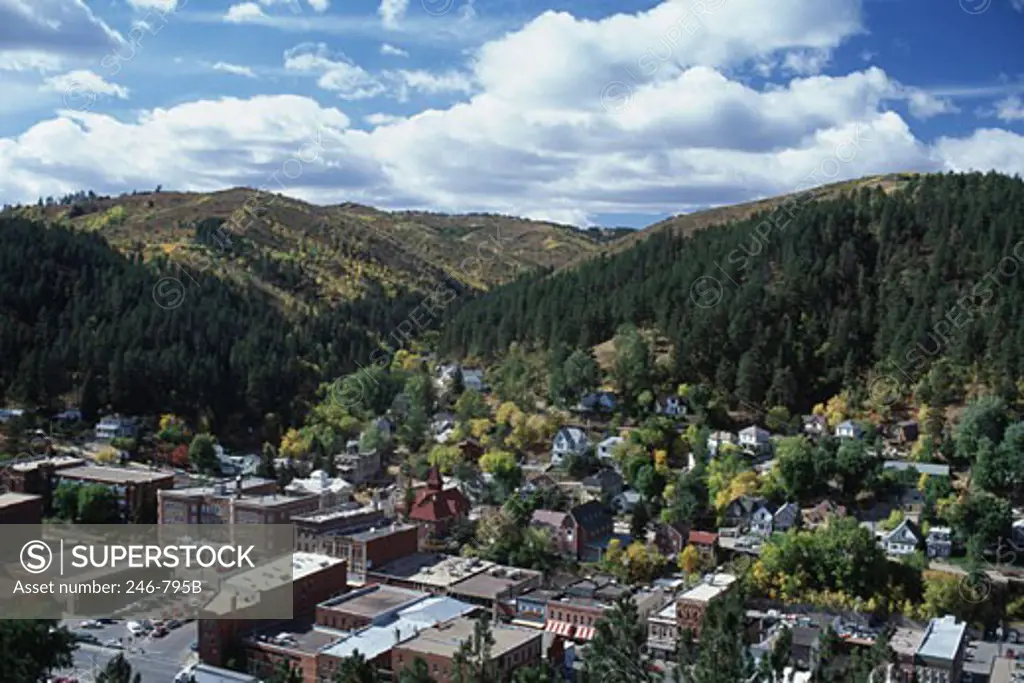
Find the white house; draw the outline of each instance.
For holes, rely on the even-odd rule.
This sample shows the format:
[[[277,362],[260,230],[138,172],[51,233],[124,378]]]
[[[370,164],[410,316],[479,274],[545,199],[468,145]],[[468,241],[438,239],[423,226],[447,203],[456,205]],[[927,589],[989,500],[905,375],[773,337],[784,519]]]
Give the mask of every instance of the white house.
[[[931,527],[925,540],[928,558],[946,558],[950,556],[952,551],[952,529],[949,527]]]
[[[761,504],[754,509],[750,517],[750,532],[762,536],[771,536],[774,526],[774,516],[767,506]]]
[[[908,519],[904,519],[897,527],[883,537],[882,542],[884,548],[887,553],[893,555],[905,555],[914,552],[922,540],[922,536],[920,530],[914,522]]]
[[[306,478],[299,478],[292,480],[285,489],[286,494],[294,495],[315,494],[320,497],[320,508],[325,509],[337,506],[349,501],[352,493],[353,487],[350,483],[339,477],[332,478],[324,470],[315,470]]]
[[[137,424],[136,419],[115,414],[103,417],[100,422],[95,425],[95,439],[106,440],[116,438],[130,438],[135,436],[137,431]]]
[[[851,420],[847,420],[837,425],[835,432],[835,436],[841,438],[861,439],[864,435],[864,429],[858,424]]]
[[[617,405],[617,401],[614,393],[605,391],[599,391],[586,394],[582,396],[579,402],[572,410],[583,413],[609,413],[614,411]]]
[[[12,419],[22,417],[24,414],[24,409],[14,408],[10,409],[0,409],[0,423],[5,423]]]
[[[554,438],[552,448],[551,463],[556,466],[562,465],[563,459],[570,455],[583,455],[587,450],[590,444],[586,434],[580,427],[567,426],[559,429]]]
[[[597,457],[602,460],[614,460],[614,449],[620,444],[625,442],[625,439],[619,436],[611,436],[601,441],[597,447]]]
[[[818,437],[825,435],[828,430],[827,422],[825,417],[820,415],[807,415],[803,417],[803,431],[807,436]]]
[[[632,513],[641,500],[641,495],[635,490],[629,489],[622,492],[613,498],[612,504],[616,511],[623,514],[627,514]]]
[[[713,458],[716,455],[720,446],[726,443],[736,445],[737,441],[736,436],[729,432],[721,431],[717,431],[712,433],[708,436],[707,445],[709,453]]]
[[[770,433],[766,430],[756,425],[752,425],[744,429],[739,432],[739,442],[741,447],[747,450],[757,452],[762,452],[770,449],[771,444],[770,437]]]
[[[667,394],[657,397],[655,404],[655,410],[657,414],[673,417],[680,417],[685,416],[687,411],[685,403],[679,396],[671,394]]]
[[[482,394],[486,388],[483,371],[479,369],[463,369],[463,385],[466,390],[471,390]]]

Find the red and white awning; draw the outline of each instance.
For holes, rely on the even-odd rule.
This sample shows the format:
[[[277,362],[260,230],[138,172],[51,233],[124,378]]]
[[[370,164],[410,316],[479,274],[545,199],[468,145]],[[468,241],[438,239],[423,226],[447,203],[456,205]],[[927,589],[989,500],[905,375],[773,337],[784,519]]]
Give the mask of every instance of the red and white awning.
[[[574,627],[571,623],[549,620],[545,626],[545,630],[562,636],[568,637],[572,631]]]
[[[576,639],[585,640],[587,641],[592,640],[597,630],[593,627],[584,626],[580,626],[576,629],[576,633],[575,635]]]

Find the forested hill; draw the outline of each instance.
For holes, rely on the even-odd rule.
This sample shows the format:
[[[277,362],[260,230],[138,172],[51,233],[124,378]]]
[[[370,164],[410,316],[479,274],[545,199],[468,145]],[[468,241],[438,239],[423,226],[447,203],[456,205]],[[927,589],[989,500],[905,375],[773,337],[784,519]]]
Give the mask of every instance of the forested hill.
[[[90,414],[102,405],[134,414],[173,412],[189,416],[207,415],[217,424],[254,422],[273,411],[286,423],[302,416],[302,401],[311,397],[320,383],[355,369],[355,362],[365,363],[376,342],[408,318],[411,311],[424,301],[424,295],[400,291],[386,295],[379,286],[354,302],[342,302],[313,316],[286,317],[259,288],[235,288],[217,277],[195,270],[187,274],[163,259],[128,258],[115,251],[99,236],[19,219],[0,219],[0,404],[58,406],[66,394]]]
[[[429,291],[438,280],[458,269],[460,279],[474,288],[486,289],[535,268],[560,267],[599,251],[603,236],[552,223],[488,214],[449,215],[418,212],[388,212],[350,203],[331,206],[314,205],[290,197],[244,188],[236,188],[212,193],[148,192],[105,197],[82,192],[7,211],[11,214],[96,233],[124,254],[139,254],[146,258],[167,257],[189,270],[202,269],[240,287],[264,290],[280,309],[291,314],[356,299],[379,288],[390,294],[403,290]]]
[[[711,383],[749,402],[804,407],[845,387],[865,387],[872,376],[888,376],[887,390],[949,393],[979,381],[1011,394],[1024,371],[1024,181],[995,174],[912,176],[899,191],[870,187],[820,201],[795,200],[745,220],[684,236],[665,230],[620,253],[589,261],[570,271],[520,279],[463,306],[444,327],[443,348],[450,355],[490,355],[502,352],[513,341],[588,347],[610,339],[622,322],[659,330],[673,345],[671,380]]]

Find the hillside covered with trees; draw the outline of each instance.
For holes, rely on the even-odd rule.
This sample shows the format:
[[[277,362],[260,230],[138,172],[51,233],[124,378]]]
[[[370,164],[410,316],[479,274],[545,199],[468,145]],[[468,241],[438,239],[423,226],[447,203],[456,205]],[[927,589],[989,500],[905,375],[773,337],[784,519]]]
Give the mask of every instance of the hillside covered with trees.
[[[261,289],[233,287],[213,275],[197,272],[186,275],[165,259],[143,262],[141,257],[127,258],[114,251],[100,236],[20,219],[0,219],[0,349],[0,400],[55,409],[66,396],[92,417],[101,406],[134,414],[176,413],[206,417],[222,427],[233,421],[254,423],[273,411],[285,423],[304,413],[305,403],[322,383],[364,364],[381,341],[420,305],[420,320],[429,324],[431,317],[421,315],[426,294],[401,291],[389,296],[379,286],[355,301],[338,303],[315,314],[288,318]],[[446,297],[456,298],[459,283],[445,284]]]
[[[958,400],[964,388],[984,383],[1009,399],[1018,399],[1018,381],[1024,374],[1024,329],[1018,323],[1024,303],[1024,280],[1019,272],[1024,255],[1024,181],[997,174],[913,175],[899,188],[866,187],[814,202],[795,197],[767,212],[724,226],[687,235],[662,230],[620,253],[591,260],[574,269],[522,278],[461,307],[443,327],[442,350],[450,356],[501,356],[512,342],[548,348],[588,348],[612,338],[620,325],[628,323],[654,330],[670,342],[672,351],[663,372],[672,381],[705,383],[727,391],[747,403],[806,409],[846,388],[886,400],[911,394],[928,403],[947,404]]]

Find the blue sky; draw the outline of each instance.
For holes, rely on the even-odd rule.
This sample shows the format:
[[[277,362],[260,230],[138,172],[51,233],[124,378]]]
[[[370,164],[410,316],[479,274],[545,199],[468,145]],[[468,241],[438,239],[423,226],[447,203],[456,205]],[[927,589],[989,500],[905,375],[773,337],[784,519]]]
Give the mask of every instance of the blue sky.
[[[251,0],[0,0],[0,73],[7,95],[0,104],[0,201],[13,203],[88,188],[104,193],[153,188],[206,191],[248,184],[322,203],[354,201],[385,208],[513,213],[573,223],[642,226],[668,215],[873,173],[981,169],[1024,174],[1024,0],[675,0],[648,2],[493,0]]]

